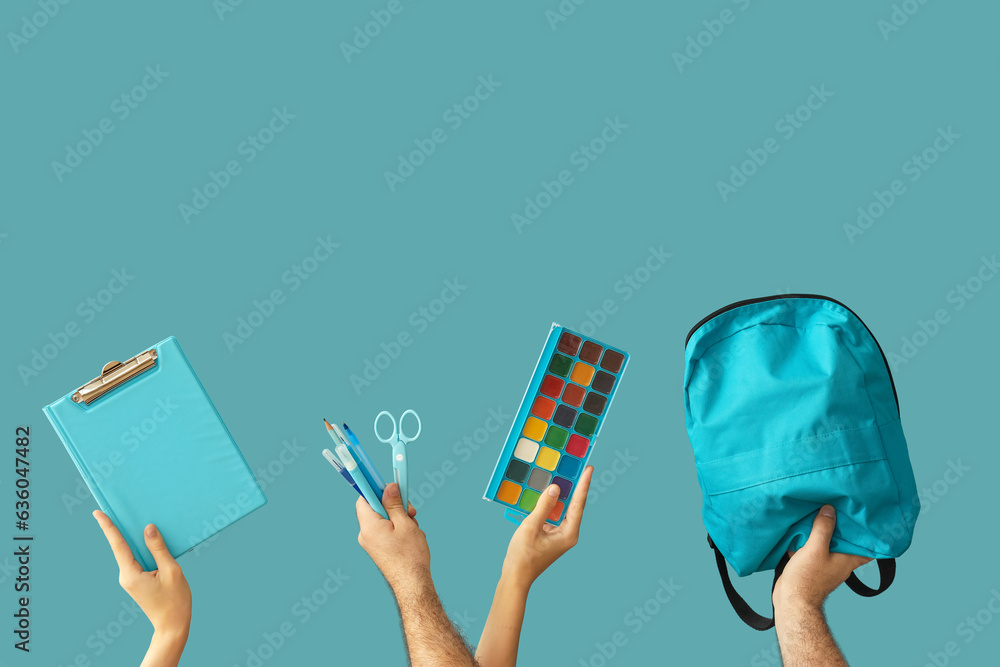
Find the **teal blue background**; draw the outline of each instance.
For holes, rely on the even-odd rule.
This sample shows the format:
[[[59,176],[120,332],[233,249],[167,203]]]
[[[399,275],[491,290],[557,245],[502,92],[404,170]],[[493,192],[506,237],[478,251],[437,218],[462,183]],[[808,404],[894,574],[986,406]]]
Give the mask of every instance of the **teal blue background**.
[[[826,605],[831,625],[852,665],[921,664],[953,640],[961,651],[954,664],[985,665],[1000,651],[1000,619],[967,638],[957,626],[985,606],[1000,581],[996,564],[996,335],[1000,281],[989,282],[959,310],[947,295],[1000,249],[996,218],[996,3],[927,3],[886,41],[876,23],[892,14],[892,2],[808,3],[584,3],[553,31],[545,15],[556,0],[527,6],[412,1],[349,63],[338,47],[387,3],[243,3],[221,20],[209,0],[179,6],[70,2],[15,53],[7,36],[39,5],[19,0],[2,9],[4,110],[0,276],[4,285],[2,430],[11,449],[17,424],[32,428],[32,654],[2,649],[8,664],[68,665],[80,654],[100,665],[137,665],[152,632],[145,619],[130,626],[98,656],[93,634],[113,623],[126,596],[88,498],[68,511],[62,497],[76,490],[79,476],[40,408],[93,377],[107,360],[125,358],[172,334],[178,337],[255,472],[277,460],[286,440],[306,449],[265,486],[270,504],[181,562],[192,586],[196,612],[185,661],[199,665],[238,665],[286,620],[297,630],[265,665],[405,662],[392,595],[357,541],[354,496],[319,454],[328,444],[320,418],[345,419],[369,443],[375,413],[415,408],[425,428],[410,457],[415,478],[453,461],[457,471],[419,507],[440,595],[473,644],[481,633],[512,526],[482,495],[507,429],[463,460],[453,447],[485,424],[489,409],[516,410],[551,320],[578,329],[610,298],[617,308],[594,335],[632,353],[631,365],[592,460],[600,476],[624,451],[638,460],[588,505],[580,543],[539,580],[532,592],[521,645],[522,664],[579,665],[620,630],[629,638],[608,664],[773,664],[774,635],[753,633],[728,609],[705,539],[681,396],[684,335],[703,315],[734,300],[788,291],[827,294],[852,306],[891,353],[941,308],[950,319],[895,376],[918,487],[941,491],[926,507],[892,590],[871,601],[837,590]],[[852,245],[842,227],[901,175],[902,164],[950,125],[962,138]],[[822,84],[835,94],[726,202],[715,183],[775,133],[774,124]],[[241,160],[242,173],[188,225],[177,209],[231,159]],[[50,165],[107,116],[116,129],[60,183]],[[393,193],[383,174],[440,126],[448,139]],[[348,379],[402,331],[414,341],[360,396]],[[510,217],[566,168],[575,179],[533,224],[517,232]],[[231,354],[222,337],[276,288],[287,300]],[[236,146],[267,123],[275,106],[297,116],[255,160],[243,163]],[[736,19],[681,73],[671,57],[727,7]],[[584,173],[575,172],[570,155],[600,132],[608,116],[629,126]],[[110,104],[157,65],[170,74],[125,120],[117,120]],[[341,246],[295,292],[281,277],[327,236]],[[17,369],[71,321],[81,332],[26,384]],[[456,130],[441,115],[490,75],[502,85]],[[420,334],[409,318],[455,278],[468,289]],[[76,311],[123,267],[136,278],[92,322]],[[292,607],[322,584],[328,568],[351,577],[305,624]],[[614,286],[644,262],[651,245],[673,255],[629,300]],[[638,633],[625,616],[655,594],[661,578],[683,587]],[[7,521],[0,534],[13,534],[13,453],[0,485]],[[0,608],[9,620],[15,603],[10,571],[2,569]],[[767,576],[738,582],[758,606],[767,599]],[[953,485],[943,481],[951,460],[969,468]]]

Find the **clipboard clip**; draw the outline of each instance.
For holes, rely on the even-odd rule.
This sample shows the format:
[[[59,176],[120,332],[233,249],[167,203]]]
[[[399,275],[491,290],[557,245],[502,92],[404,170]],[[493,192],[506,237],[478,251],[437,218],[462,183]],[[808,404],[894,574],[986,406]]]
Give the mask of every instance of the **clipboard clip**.
[[[127,382],[142,373],[155,367],[157,358],[157,352],[155,348],[140,354],[124,362],[114,361],[109,362],[103,367],[101,375],[79,388],[71,397],[74,402],[88,405],[104,394]]]

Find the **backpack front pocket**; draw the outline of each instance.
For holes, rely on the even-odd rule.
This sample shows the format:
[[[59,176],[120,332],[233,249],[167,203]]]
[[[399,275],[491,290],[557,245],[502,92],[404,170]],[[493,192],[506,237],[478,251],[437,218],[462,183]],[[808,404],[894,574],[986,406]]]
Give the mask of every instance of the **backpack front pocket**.
[[[825,503],[838,509],[837,543],[831,547],[845,546],[845,551],[885,558],[893,548],[889,536],[873,535],[870,526],[898,524],[900,516],[896,487],[882,446],[878,427],[874,425],[825,433],[697,464],[704,493],[704,520],[714,541],[740,576],[771,567],[795,535],[808,534],[810,526],[795,526]],[[863,526],[850,518],[859,515],[867,517]]]

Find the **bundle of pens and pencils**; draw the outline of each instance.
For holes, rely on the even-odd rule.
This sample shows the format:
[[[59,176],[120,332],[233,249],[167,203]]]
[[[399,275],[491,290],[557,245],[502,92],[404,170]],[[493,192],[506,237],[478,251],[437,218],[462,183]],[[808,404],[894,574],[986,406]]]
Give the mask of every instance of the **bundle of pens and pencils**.
[[[367,455],[356,436],[345,423],[342,424],[343,430],[323,419],[328,432],[335,444],[334,451],[327,449],[323,450],[323,455],[368,503],[377,512],[384,518],[389,518],[381,502],[382,494],[385,488],[385,483]]]

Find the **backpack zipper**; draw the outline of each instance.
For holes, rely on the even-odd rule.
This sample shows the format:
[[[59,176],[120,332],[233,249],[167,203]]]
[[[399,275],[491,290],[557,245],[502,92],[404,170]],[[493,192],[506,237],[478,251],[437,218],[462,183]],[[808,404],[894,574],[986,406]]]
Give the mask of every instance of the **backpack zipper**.
[[[685,340],[685,348],[695,331],[711,320],[724,313],[743,306],[779,299],[815,299],[829,301],[842,307],[853,315],[866,329],[879,350],[887,371],[897,407],[897,414],[899,410],[898,398],[890,367],[886,357],[877,339],[865,323],[854,311],[844,304],[832,298],[820,295],[810,294],[789,294],[741,300],[730,304],[717,310],[700,320],[689,332]]]

